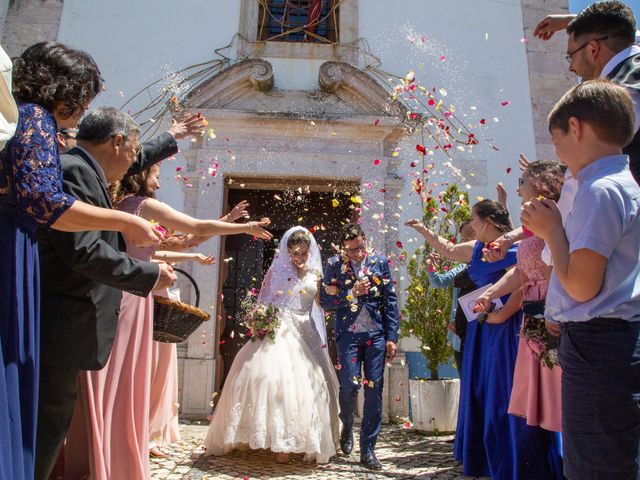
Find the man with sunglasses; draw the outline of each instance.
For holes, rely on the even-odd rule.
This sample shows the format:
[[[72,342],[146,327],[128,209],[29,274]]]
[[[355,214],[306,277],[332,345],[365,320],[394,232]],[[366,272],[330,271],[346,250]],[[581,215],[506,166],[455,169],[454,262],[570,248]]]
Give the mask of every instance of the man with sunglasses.
[[[543,40],[548,40],[555,32],[565,29],[568,35],[566,58],[569,64],[569,70],[580,76],[583,81],[601,78],[606,78],[625,87],[630,94],[634,103],[635,123],[635,135],[630,144],[625,147],[624,151],[630,158],[630,167],[636,182],[640,182],[640,135],[639,131],[640,121],[640,48],[637,44],[636,20],[631,9],[619,0],[608,0],[594,3],[575,16],[571,15],[550,15],[541,20],[534,31],[534,35]]]
[[[325,270],[320,296],[322,307],[328,311],[333,311],[335,320],[335,338],[339,362],[338,374],[340,386],[339,398],[342,427],[340,442],[341,450],[348,456],[354,446],[353,432],[354,415],[356,408],[358,392],[362,384],[364,389],[364,405],[360,436],[360,463],[367,468],[377,470],[383,468],[373,452],[382,423],[382,395],[385,358],[390,362],[395,356],[398,333],[398,318],[397,299],[387,257],[368,251],[365,234],[358,224],[347,224],[343,230],[342,239],[343,254],[330,259]]]

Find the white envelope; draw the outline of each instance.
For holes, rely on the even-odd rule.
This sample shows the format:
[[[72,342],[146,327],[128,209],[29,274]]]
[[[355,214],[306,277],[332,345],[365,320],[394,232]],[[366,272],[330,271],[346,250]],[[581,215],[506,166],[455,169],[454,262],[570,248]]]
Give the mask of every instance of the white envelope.
[[[465,295],[458,298],[458,302],[464,313],[468,321],[473,321],[477,320],[479,313],[473,313],[473,307],[480,296],[493,285],[491,283],[484,286]],[[503,303],[499,298],[492,300],[495,305],[494,311],[498,309],[503,307]]]

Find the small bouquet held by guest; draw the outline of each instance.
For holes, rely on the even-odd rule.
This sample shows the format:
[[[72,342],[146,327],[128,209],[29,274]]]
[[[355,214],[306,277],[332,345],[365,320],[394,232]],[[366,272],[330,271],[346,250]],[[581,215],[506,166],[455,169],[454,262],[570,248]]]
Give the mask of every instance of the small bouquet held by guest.
[[[559,364],[558,357],[558,338],[550,335],[545,325],[544,312],[544,302],[540,301],[530,301],[524,302],[523,309],[524,316],[521,334],[527,345],[540,362],[545,366],[549,368]]]
[[[278,316],[279,309],[271,305],[257,304],[248,312],[245,323],[249,331],[249,335],[252,342],[258,339],[263,340],[266,336],[273,342],[275,341],[276,332],[280,324],[280,320]]]

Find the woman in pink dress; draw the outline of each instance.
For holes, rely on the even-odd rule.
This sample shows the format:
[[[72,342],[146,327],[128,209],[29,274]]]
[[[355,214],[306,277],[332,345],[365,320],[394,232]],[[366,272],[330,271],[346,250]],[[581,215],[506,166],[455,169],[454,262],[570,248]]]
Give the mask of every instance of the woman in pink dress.
[[[165,455],[161,448],[181,441],[178,418],[179,408],[178,396],[179,392],[177,347],[175,343],[154,342],[152,348],[149,432],[149,454],[153,457],[164,457]],[[212,256],[206,256],[200,253],[186,253],[182,252],[204,241],[207,237],[195,238],[190,235],[182,238],[173,238],[165,242],[161,246],[162,251],[158,251],[153,255],[153,259],[165,261],[172,264],[188,261],[196,261],[204,265],[210,265],[216,262]],[[220,218],[221,221],[234,222],[241,218],[248,218],[248,202],[242,201],[235,206],[229,213]],[[145,181],[146,191],[150,193],[157,191],[160,187],[159,174],[160,168],[152,168],[146,176]],[[155,295],[171,296],[168,291],[155,291]]]
[[[75,425],[69,435],[67,449],[74,454],[66,466],[67,478],[84,478],[88,475],[94,480],[146,480],[150,478],[148,459],[152,360],[153,296],[140,297],[124,292],[121,303],[119,319],[111,355],[105,367],[101,371],[82,372],[80,376],[80,392],[82,416],[75,419]],[[244,233],[266,240],[271,239],[271,234],[262,228],[269,223],[268,219],[240,224],[229,223],[217,220],[200,220],[181,213],[152,197],[152,192],[147,189],[145,180],[150,171],[156,171],[157,166],[139,175],[128,177],[113,187],[113,203],[117,209],[157,222],[170,228],[203,237]],[[152,248],[140,249],[127,242],[127,254],[148,261],[154,252]],[[86,430],[86,436],[82,436],[82,430]]]
[[[491,300],[518,289],[522,288],[525,314],[521,330],[508,413],[526,418],[528,425],[541,427],[552,432],[561,432],[561,369],[557,362],[557,356],[553,346],[554,342],[553,337],[547,335],[544,320],[533,318],[533,314],[528,314],[529,309],[537,306],[542,315],[544,311],[541,301],[545,301],[551,268],[543,262],[541,256],[545,245],[543,241],[533,235],[521,241],[517,254],[517,267],[509,272],[479,298],[477,306],[479,311],[485,311],[491,304]],[[564,177],[564,167],[556,161],[541,161],[528,164],[521,178],[518,192],[524,203],[541,196],[556,201],[558,200]]]
[[[179,394],[177,348],[176,343],[169,343],[153,341],[152,350],[149,421],[149,454],[154,457],[164,457],[165,455],[159,447],[174,444],[181,440],[179,429],[178,415],[179,411],[178,392]],[[211,255],[207,256],[200,253],[183,253],[168,251],[156,251],[152,258],[172,264],[188,261],[196,261],[203,265],[211,265],[215,263],[215,258]],[[164,296],[180,302],[179,291],[176,296],[166,289],[154,291],[153,295]]]

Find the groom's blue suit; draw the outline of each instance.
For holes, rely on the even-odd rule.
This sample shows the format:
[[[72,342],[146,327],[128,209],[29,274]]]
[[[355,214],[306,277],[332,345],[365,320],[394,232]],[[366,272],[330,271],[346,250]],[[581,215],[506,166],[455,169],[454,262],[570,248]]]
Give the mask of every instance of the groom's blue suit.
[[[338,373],[340,384],[340,417],[346,431],[352,431],[358,391],[361,384],[365,385],[365,394],[363,418],[360,439],[360,453],[373,452],[381,426],[383,377],[386,353],[386,341],[398,342],[398,319],[397,300],[387,257],[380,255],[370,255],[364,259],[362,271],[369,279],[371,287],[367,295],[356,297],[351,295],[351,290],[358,279],[349,261],[345,261],[341,256],[335,256],[329,260],[324,273],[323,285],[336,285],[339,289],[338,295],[329,295],[321,287],[320,300],[323,308],[334,312],[335,324],[335,336],[340,368]],[[366,331],[355,332],[354,323],[363,308],[366,308],[374,325]],[[364,363],[364,379],[362,375],[362,367]]]

